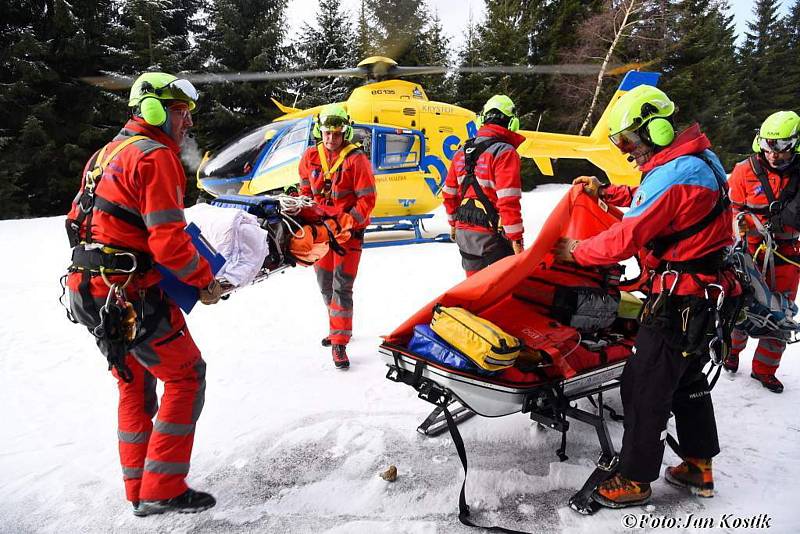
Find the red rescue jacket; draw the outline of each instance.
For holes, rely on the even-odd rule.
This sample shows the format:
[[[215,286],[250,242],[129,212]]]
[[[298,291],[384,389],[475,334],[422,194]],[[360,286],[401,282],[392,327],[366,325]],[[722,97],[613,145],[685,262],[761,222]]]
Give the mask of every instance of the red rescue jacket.
[[[489,124],[481,127],[477,132],[476,141],[480,142],[492,137],[498,140],[479,156],[475,169],[475,175],[480,186],[499,214],[501,224],[507,238],[511,240],[521,240],[524,231],[520,204],[521,194],[520,157],[515,150],[525,141],[524,137],[499,125]],[[461,195],[461,184],[466,173],[463,147],[454,154],[443,189],[443,198],[449,222],[457,228],[489,233],[494,231],[490,228],[474,225],[455,220],[455,212],[465,198],[477,198],[473,188],[469,186],[463,199]]]
[[[717,157],[709,150],[712,145],[696,123],[678,135],[672,144],[658,152],[640,168],[645,174],[639,187],[610,186],[603,191],[603,199],[610,204],[618,206],[632,206],[620,222],[595,237],[580,242],[573,253],[576,262],[584,266],[613,264],[638,254],[645,258],[643,270],[657,269],[657,274],[653,282],[653,292],[661,292],[660,266],[664,261],[683,262],[699,259],[732,244],[732,210],[726,210],[702,230],[668,247],[660,259],[644,248],[655,238],[665,237],[692,226],[713,209],[719,199],[719,185],[711,167],[695,155],[700,154],[706,157],[720,175],[724,177],[724,171]],[[725,273],[720,281],[715,274],[698,274],[697,278],[703,283],[722,283],[730,295],[737,294],[739,287],[732,273]],[[703,289],[690,275],[681,275],[674,292],[678,295],[703,295]],[[671,286],[674,278],[670,278],[665,282]]]
[[[355,223],[354,228],[358,230],[365,228],[369,223],[371,213],[375,205],[376,199],[375,181],[370,162],[362,151],[351,144],[346,144],[337,152],[328,151],[321,143],[315,146],[309,147],[302,156],[299,166],[300,183],[299,194],[311,197],[319,204],[338,208],[343,213],[350,213]],[[320,155],[323,151],[328,172],[327,177]],[[342,157],[344,151],[349,151]]]
[[[208,262],[199,254],[184,229],[186,225],[183,211],[186,177],[179,158],[180,147],[161,130],[147,124],[141,118],[131,118],[108,146],[107,153],[130,136],[142,135],[148,138],[133,143],[121,150],[107,165],[96,189],[96,195],[142,219],[143,227],[136,226],[104,211],[95,204],[92,217],[91,237],[93,242],[149,255],[153,262],[162,265],[183,282],[199,288],[208,286],[214,280]],[[145,272],[136,274],[128,286],[129,290],[151,287],[159,282],[161,275],[153,268]],[[108,287],[98,275],[91,279],[91,293],[97,296],[108,294]],[[82,275],[79,271],[69,274],[67,286],[77,292]],[[78,192],[68,216],[73,219],[78,215]],[[86,237],[86,220],[80,231],[82,239]],[[114,275],[111,281],[124,280],[125,275]],[[88,171],[95,154],[85,167],[84,174]],[[81,180],[81,192],[85,183]]]
[[[769,199],[748,158],[735,166],[729,178],[730,196],[735,213],[746,212],[751,213],[758,218],[761,223],[766,223],[769,218]],[[779,253],[788,257],[794,257],[798,255],[798,240],[800,232],[788,226],[774,230],[772,236],[776,241]],[[761,156],[757,156],[759,160],[775,199],[779,199],[782,191],[787,187],[790,180],[790,172],[780,173],[769,168]],[[763,240],[751,223],[747,236],[749,249],[753,254]]]

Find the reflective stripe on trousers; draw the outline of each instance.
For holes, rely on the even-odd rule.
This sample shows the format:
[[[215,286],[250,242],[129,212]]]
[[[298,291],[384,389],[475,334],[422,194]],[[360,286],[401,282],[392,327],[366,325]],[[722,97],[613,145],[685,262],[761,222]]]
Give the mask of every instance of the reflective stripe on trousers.
[[[127,497],[130,501],[167,499],[182,494],[187,488],[185,478],[188,473],[193,443],[195,424],[202,410],[204,402],[206,365],[186,326],[182,313],[174,303],[169,302],[169,314],[161,320],[152,336],[132,350],[125,359],[133,374],[133,380],[129,383],[118,380],[119,397],[118,420],[119,451]],[[159,409],[156,394],[156,378],[164,383],[164,391]]]
[[[343,246],[347,252],[344,256],[340,256],[331,251],[314,265],[318,284],[325,303],[328,309],[329,321],[329,337],[332,344],[347,344],[352,335],[353,299],[353,286],[357,273],[362,251],[362,238],[352,238]]]

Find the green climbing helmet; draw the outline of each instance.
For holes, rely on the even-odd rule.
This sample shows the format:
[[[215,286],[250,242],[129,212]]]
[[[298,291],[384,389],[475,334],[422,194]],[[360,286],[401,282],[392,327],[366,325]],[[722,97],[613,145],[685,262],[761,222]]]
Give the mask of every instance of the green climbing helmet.
[[[609,135],[613,135],[626,130],[635,130],[654,118],[663,118],[670,117],[674,112],[675,108],[674,104],[662,90],[649,85],[639,85],[621,96],[610,111],[608,121]]]
[[[350,118],[343,104],[330,104],[323,107],[319,114],[320,131],[343,131],[350,124]]]
[[[160,72],[149,72],[141,75],[137,78],[131,88],[128,105],[130,107],[139,107],[145,98],[153,98],[159,100],[177,100],[186,102],[190,110],[194,110],[199,96],[198,91],[188,80],[180,79],[173,75]]]
[[[800,138],[800,116],[793,111],[779,111],[769,116],[762,124],[758,133],[753,142],[753,151],[782,152],[793,150],[800,152],[800,143],[797,142]]]
[[[484,105],[480,116],[480,122],[483,123],[488,113],[495,110],[499,112],[510,119],[507,128],[511,131],[517,131],[519,128],[519,121],[514,103],[511,98],[506,95],[500,94],[491,97]]]
[[[622,147],[631,142],[631,138],[640,139],[660,147],[669,145],[675,139],[675,131],[669,119],[675,111],[675,105],[664,92],[654,86],[646,85],[639,85],[621,96],[613,106],[609,113],[608,123],[609,137],[618,147]],[[638,131],[640,135],[631,135]]]

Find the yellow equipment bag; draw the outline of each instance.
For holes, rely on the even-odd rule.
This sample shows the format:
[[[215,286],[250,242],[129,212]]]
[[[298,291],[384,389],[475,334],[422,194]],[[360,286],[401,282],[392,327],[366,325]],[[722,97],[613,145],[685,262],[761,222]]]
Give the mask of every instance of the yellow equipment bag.
[[[459,307],[444,307],[437,304],[434,309],[431,325],[432,330],[448,343],[462,353],[481,368],[490,371],[497,371],[513,366],[520,352],[522,345],[517,338],[508,334],[494,324]]]

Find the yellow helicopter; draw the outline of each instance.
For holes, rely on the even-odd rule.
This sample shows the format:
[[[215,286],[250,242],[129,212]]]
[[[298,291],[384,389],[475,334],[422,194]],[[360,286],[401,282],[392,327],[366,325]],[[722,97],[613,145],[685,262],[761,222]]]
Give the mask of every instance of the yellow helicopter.
[[[377,186],[377,202],[372,216],[379,218],[428,214],[442,203],[440,192],[451,159],[461,143],[476,133],[476,113],[451,104],[429,100],[422,85],[396,78],[404,76],[446,72],[442,67],[400,67],[390,58],[375,56],[360,62],[356,72],[373,81],[355,89],[344,104],[354,124],[356,137],[372,162]],[[302,152],[312,144],[312,120],[321,108],[296,109],[272,100],[284,114],[271,123],[247,133],[215,154],[206,153],[197,173],[198,187],[212,196],[224,194],[260,195],[282,191],[298,183],[297,169]],[[640,174],[608,140],[605,112],[589,136],[582,136],[523,130],[517,132],[528,139],[517,149],[521,156],[531,158],[544,175],[553,175],[552,160],[562,158],[586,159],[604,171],[612,182],[633,184],[639,182]],[[627,90],[642,83],[655,84],[658,74],[630,71],[611,102]],[[316,76],[328,71],[309,71]]]
[[[362,61],[355,68],[293,72],[206,74],[184,76],[195,83],[212,83],[225,80],[242,81],[327,76],[359,76],[369,82],[353,90],[344,104],[353,122],[356,137],[372,162],[377,188],[377,200],[372,219],[374,229],[401,229],[415,231],[413,242],[430,240],[422,237],[418,224],[442,203],[441,191],[451,159],[462,142],[477,133],[476,113],[451,104],[429,100],[422,85],[398,78],[452,72],[453,68],[433,66],[400,66],[389,57],[373,56]],[[321,108],[297,109],[271,99],[284,114],[271,123],[244,134],[214,154],[206,153],[197,171],[197,189],[213,197],[224,195],[269,195],[285,191],[298,183],[298,165],[304,150],[315,142],[312,136],[312,120]],[[583,136],[524,130],[517,131],[527,139],[518,149],[519,155],[532,159],[544,175],[553,175],[552,159],[564,158],[585,159],[602,169],[613,183],[637,184],[641,174],[610,142],[607,136],[606,115],[608,108],[621,94],[640,84],[656,85],[659,73],[629,71],[590,135]],[[598,72],[598,65],[567,65],[467,67],[456,68],[459,72],[594,74]]]

